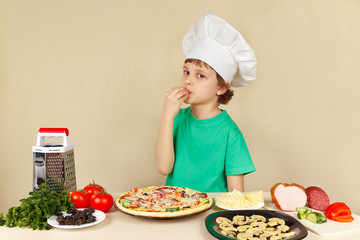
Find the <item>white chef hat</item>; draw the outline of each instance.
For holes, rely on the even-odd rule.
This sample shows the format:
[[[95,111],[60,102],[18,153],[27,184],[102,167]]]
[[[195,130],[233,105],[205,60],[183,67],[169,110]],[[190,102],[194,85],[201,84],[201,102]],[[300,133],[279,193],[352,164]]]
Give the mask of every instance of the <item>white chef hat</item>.
[[[242,36],[237,30],[224,20],[208,12],[199,17],[201,18],[193,24],[183,38],[183,51],[186,56],[186,59],[197,59],[206,63],[210,66],[227,82],[231,83],[231,86],[236,87],[247,86],[256,79],[256,70],[257,60],[254,52]]]

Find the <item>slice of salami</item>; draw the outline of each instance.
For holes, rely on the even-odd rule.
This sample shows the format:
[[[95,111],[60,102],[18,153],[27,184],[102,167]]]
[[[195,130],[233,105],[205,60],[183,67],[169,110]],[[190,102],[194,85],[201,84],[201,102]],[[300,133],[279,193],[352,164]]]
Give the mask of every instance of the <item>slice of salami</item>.
[[[309,186],[311,187],[306,188],[307,198],[308,203],[310,206],[312,208],[316,210],[323,211],[330,205],[330,200],[327,194],[319,187],[313,186]]]

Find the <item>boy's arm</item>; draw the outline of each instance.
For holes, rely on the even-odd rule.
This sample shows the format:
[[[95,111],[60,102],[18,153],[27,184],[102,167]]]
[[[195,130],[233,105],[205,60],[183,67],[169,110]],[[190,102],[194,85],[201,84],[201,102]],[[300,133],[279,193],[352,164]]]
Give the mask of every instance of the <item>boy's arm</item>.
[[[228,191],[230,192],[234,190],[235,189],[241,192],[244,192],[244,176],[243,174],[239,174],[237,175],[228,175],[227,177]]]
[[[184,100],[188,97],[188,93],[186,89],[182,87],[178,87],[171,89],[165,93],[164,108],[161,120],[159,134],[156,149],[156,163],[157,169],[160,173],[164,175],[168,175],[172,171],[174,163],[174,157],[173,134],[173,125],[175,116],[177,115]]]
[[[156,162],[157,170],[163,175],[168,175],[172,170],[174,163],[174,158],[173,135],[173,125],[174,119],[168,118],[163,114],[161,121],[159,134],[156,149]]]

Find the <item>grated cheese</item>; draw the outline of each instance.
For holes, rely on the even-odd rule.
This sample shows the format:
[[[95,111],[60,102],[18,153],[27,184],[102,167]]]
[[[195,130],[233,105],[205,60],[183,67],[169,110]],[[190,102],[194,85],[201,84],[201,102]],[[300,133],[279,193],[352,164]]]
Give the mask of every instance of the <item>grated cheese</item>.
[[[234,190],[231,192],[227,193],[222,196],[217,198],[216,201],[217,204],[227,208],[236,209],[244,209],[249,208],[259,203],[260,202],[256,201],[254,202],[246,198],[245,194],[241,193],[240,191]],[[262,196],[262,191],[261,194]]]

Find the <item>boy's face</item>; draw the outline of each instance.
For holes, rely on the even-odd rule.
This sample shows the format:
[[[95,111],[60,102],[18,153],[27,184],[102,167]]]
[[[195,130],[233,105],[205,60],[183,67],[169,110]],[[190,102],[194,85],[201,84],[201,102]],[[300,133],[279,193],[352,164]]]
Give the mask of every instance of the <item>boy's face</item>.
[[[217,104],[218,96],[224,93],[218,81],[216,72],[212,69],[204,64],[202,64],[199,66],[191,62],[188,62],[184,64],[183,70],[182,85],[188,90],[189,96],[184,102],[188,104]]]

